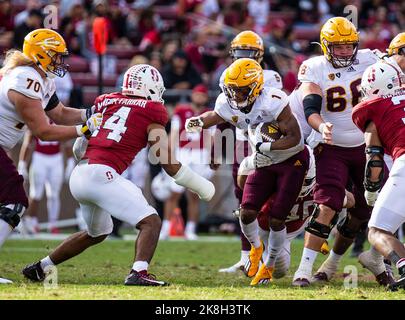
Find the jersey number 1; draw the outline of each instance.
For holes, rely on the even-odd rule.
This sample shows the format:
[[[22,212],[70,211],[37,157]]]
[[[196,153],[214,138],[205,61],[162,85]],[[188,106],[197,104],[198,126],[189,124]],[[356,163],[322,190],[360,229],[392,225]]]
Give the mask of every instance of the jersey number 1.
[[[113,140],[117,142],[118,142],[122,139],[122,135],[126,132],[127,128],[125,125],[127,119],[131,110],[131,108],[127,107],[121,107],[118,111],[114,113],[111,117],[107,119],[103,126],[103,129],[113,130],[107,135],[107,139]],[[95,135],[93,134],[94,137],[98,132],[98,129],[95,133]]]

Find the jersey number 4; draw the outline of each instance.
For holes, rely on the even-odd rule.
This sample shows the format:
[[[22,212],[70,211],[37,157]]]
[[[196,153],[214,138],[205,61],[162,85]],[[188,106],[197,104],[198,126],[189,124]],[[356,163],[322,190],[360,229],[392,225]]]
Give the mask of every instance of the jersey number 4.
[[[347,105],[346,92],[345,88],[340,86],[330,87],[332,88],[327,89],[326,94],[326,101],[327,99],[326,109],[331,112],[341,112],[345,110]],[[361,82],[360,78],[350,83],[350,89],[352,96],[352,107],[358,104],[360,96],[361,96],[360,92],[358,88]]]
[[[122,135],[126,132],[127,128],[125,125],[128,117],[131,110],[131,108],[127,107],[122,107],[117,111],[112,115],[112,116],[108,118],[100,129],[102,129],[113,130],[107,135],[107,139],[113,140],[119,143],[122,138]],[[93,137],[97,135],[99,130],[97,130],[93,133]]]
[[[401,95],[399,96],[394,96],[391,100],[394,105],[397,105],[401,103],[401,101],[405,100],[405,95]],[[402,120],[404,123],[405,125],[405,118],[402,118]],[[405,107],[404,110],[405,112]]]

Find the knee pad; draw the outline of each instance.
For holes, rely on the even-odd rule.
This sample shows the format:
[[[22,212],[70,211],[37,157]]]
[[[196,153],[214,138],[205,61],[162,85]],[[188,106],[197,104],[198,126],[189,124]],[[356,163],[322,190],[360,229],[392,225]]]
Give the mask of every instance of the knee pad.
[[[320,210],[318,204],[315,204],[315,207],[310,219],[310,220],[305,230],[306,231],[312,234],[321,238],[326,239],[328,238],[332,228],[334,227],[337,222],[339,215],[335,213],[335,215],[332,219],[331,223],[328,225],[322,224],[316,221],[316,219],[319,215]]]
[[[23,205],[18,203],[13,205],[15,206],[11,209],[3,205],[0,208],[0,219],[4,220],[6,222],[13,228],[17,227],[20,221],[20,219],[24,211],[24,207]]]
[[[348,225],[350,220],[349,215],[348,213],[337,225],[337,229],[341,235],[345,237],[350,239],[354,239],[360,230],[364,230],[368,227],[367,226],[368,221],[366,220],[362,222],[360,226],[356,229],[352,228]]]

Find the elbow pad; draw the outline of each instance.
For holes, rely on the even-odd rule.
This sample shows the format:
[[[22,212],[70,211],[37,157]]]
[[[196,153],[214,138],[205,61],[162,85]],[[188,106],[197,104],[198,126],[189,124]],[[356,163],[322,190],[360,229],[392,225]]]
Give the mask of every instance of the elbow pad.
[[[306,119],[307,121],[310,115],[315,113],[320,114],[322,105],[322,98],[320,95],[316,94],[308,94],[303,100],[303,106]]]
[[[198,195],[200,199],[207,201],[211,200],[215,192],[215,188],[213,184],[209,181],[196,173],[187,166],[182,165],[178,172],[173,176],[173,178],[177,184],[187,188]]]

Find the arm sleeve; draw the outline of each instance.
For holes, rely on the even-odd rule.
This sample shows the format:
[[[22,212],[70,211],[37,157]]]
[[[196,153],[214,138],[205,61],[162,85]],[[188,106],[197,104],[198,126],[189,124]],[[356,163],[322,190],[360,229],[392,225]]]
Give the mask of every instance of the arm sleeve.
[[[53,109],[58,105],[60,101],[56,93],[56,91],[51,97],[45,109],[45,111],[49,111]]]

